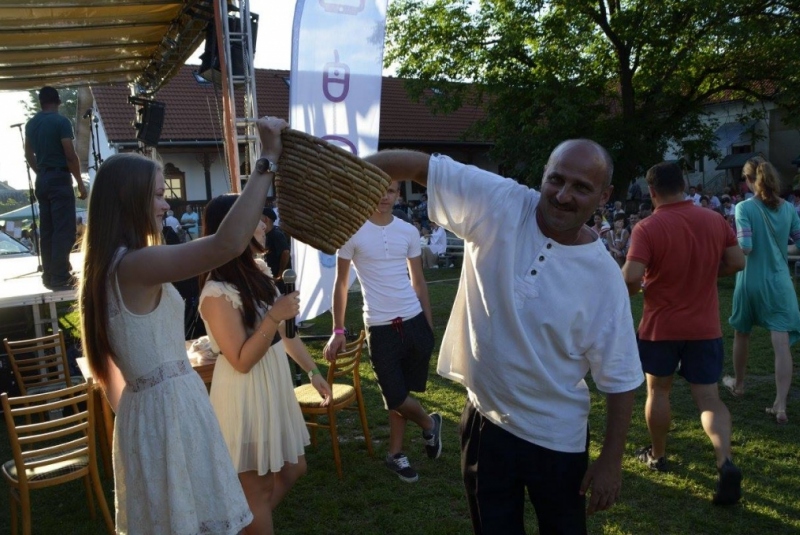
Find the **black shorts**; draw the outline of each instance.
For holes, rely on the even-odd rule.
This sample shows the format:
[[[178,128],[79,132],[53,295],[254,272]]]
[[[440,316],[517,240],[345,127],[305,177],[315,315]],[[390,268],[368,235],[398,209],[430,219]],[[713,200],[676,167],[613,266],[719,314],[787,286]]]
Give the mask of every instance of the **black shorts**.
[[[670,376],[676,372],[692,384],[712,384],[718,382],[722,373],[724,354],[722,338],[717,339],[678,341],[654,341],[638,340],[638,348],[643,371],[651,376],[662,377]]]
[[[404,402],[410,391],[425,392],[430,360],[434,345],[434,334],[424,314],[420,314],[405,321],[398,318],[392,324],[368,327],[367,341],[369,346],[372,368],[374,372],[384,400],[385,407],[390,410],[395,409]]]

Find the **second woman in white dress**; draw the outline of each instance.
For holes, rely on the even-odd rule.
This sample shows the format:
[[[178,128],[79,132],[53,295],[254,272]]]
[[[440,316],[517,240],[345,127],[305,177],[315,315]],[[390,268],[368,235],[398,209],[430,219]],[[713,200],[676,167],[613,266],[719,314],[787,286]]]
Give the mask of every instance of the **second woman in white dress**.
[[[299,300],[297,292],[280,296],[266,264],[254,258],[249,248],[235,259],[203,276],[203,285],[200,297],[200,310],[214,351],[221,354],[216,361],[210,395],[213,407],[254,518],[246,533],[272,533],[272,511],[306,469],[303,447],[309,443],[309,435],[294,392],[287,353],[310,375],[312,383],[326,403],[330,403],[330,388],[300,339],[284,337],[284,321],[299,314]],[[203,229],[205,235],[214,234],[238,195],[223,195],[212,200],[205,209]],[[250,246],[263,252],[263,246],[254,237]],[[264,233],[263,223],[259,223],[258,232]]]

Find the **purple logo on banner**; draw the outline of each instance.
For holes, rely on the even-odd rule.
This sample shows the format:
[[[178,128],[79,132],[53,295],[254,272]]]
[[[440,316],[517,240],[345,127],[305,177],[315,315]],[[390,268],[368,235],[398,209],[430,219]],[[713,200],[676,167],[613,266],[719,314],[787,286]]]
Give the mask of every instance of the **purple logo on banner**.
[[[344,137],[335,135],[325,135],[320,138],[334,144],[340,144],[345,145],[340,148],[345,148],[353,154],[357,156],[358,155],[358,151],[355,145],[348,139]]]
[[[323,92],[326,98],[330,101],[336,103],[344,101],[349,92],[350,74],[349,66],[339,61],[339,54],[337,50],[334,50],[334,62],[326,63],[323,69]],[[338,92],[338,97],[334,94]]]

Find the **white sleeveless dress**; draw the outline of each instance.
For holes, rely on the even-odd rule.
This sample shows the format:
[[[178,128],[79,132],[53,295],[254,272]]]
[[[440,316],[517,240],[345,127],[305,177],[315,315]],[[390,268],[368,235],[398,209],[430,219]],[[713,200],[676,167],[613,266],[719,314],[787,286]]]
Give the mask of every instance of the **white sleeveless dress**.
[[[264,357],[246,374],[236,371],[222,354],[216,359],[210,395],[210,399],[235,468],[238,472],[255,471],[260,475],[279,471],[285,463],[297,463],[299,456],[304,455],[304,446],[309,445],[309,434],[294,393],[291,373],[282,339],[269,348]],[[206,281],[200,296],[200,305],[206,297],[225,297],[237,310],[243,305],[239,293],[234,285],[216,281]],[[220,354],[219,346],[213,337],[211,329],[206,322],[206,328],[213,351]],[[258,309],[259,323],[267,309]],[[263,270],[268,269],[263,262],[258,261]],[[249,337],[254,330],[247,328],[246,332]]]
[[[119,404],[114,427],[113,448],[117,534],[237,534],[252,521],[252,516],[223,440],[203,382],[187,360],[183,335],[183,300],[171,284],[163,284],[159,305],[147,315],[132,314],[122,302],[116,275],[109,278],[109,340],[116,356],[114,360],[126,382]],[[123,255],[120,250],[115,265]]]

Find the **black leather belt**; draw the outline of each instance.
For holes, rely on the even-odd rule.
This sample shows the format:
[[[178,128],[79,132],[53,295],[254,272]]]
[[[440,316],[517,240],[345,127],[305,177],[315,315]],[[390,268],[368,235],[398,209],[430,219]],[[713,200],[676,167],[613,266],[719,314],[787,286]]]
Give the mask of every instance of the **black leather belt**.
[[[66,167],[45,167],[44,170],[45,172],[56,171],[68,172],[70,168]]]

